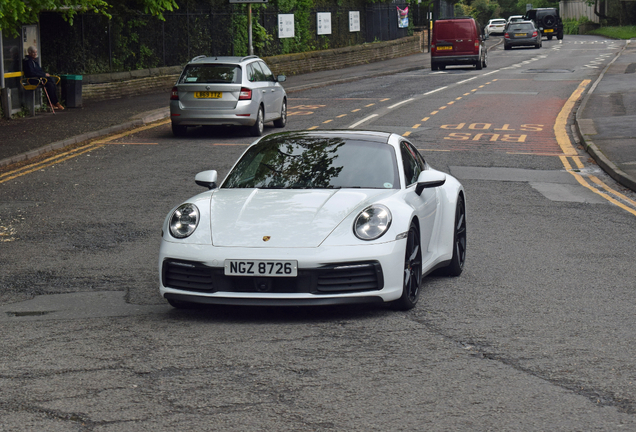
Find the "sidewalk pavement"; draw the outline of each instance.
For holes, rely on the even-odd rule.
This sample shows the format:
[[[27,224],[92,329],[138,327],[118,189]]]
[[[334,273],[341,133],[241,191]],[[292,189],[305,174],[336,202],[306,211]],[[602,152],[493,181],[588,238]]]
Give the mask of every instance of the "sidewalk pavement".
[[[106,101],[84,103],[82,107],[13,120],[0,120],[0,168],[13,163],[30,159],[46,152],[126,130],[169,117],[169,88],[162,88],[155,93]],[[632,85],[636,68],[636,43],[628,44],[625,49],[605,68],[577,111],[575,123],[583,145],[605,171],[624,186],[636,191],[636,88]],[[430,67],[430,57],[428,52],[409,56],[337,70],[316,72],[288,77],[284,85],[286,91],[291,94],[301,90]]]
[[[604,69],[585,97],[577,111],[575,122],[582,145],[601,167],[618,182],[636,192],[636,85],[636,40],[630,40],[621,51]]]

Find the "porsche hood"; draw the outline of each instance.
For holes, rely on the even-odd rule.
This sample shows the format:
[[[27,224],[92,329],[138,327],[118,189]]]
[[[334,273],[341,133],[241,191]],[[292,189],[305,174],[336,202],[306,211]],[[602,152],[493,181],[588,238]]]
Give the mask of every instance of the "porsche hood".
[[[383,197],[393,194],[396,190],[366,189],[354,190],[348,189],[326,190],[226,189],[220,189],[210,196],[210,219],[213,245],[221,247],[318,247],[340,223],[355,211],[354,218],[359,211]]]

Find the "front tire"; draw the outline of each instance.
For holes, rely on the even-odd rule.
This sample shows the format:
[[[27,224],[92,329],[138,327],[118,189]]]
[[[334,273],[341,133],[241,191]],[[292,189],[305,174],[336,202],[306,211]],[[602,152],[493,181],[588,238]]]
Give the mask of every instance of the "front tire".
[[[443,273],[448,276],[458,276],[462,273],[465,262],[466,256],[467,233],[465,204],[463,196],[459,195],[456,209],[454,230],[453,247],[453,255],[450,264],[445,268]]]
[[[418,302],[422,277],[422,265],[419,228],[415,222],[412,222],[408,233],[405,254],[403,289],[402,296],[391,304],[395,309],[404,311],[412,309]]]
[[[264,122],[263,117],[264,119],[263,109],[264,108],[260,107],[259,108],[256,121],[254,125],[250,127],[250,134],[253,136],[257,137],[262,135],[263,134],[264,126]]]

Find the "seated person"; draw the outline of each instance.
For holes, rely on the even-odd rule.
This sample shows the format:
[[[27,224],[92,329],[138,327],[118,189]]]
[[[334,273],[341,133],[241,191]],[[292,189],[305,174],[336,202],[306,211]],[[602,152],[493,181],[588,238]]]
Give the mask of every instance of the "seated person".
[[[57,96],[56,85],[53,79],[47,79],[51,76],[44,71],[36,60],[38,51],[35,47],[29,46],[27,50],[27,55],[23,61],[23,73],[26,78],[30,78],[34,77],[41,78],[47,78],[45,86],[50,102],[53,107],[63,110],[64,108],[59,102]]]

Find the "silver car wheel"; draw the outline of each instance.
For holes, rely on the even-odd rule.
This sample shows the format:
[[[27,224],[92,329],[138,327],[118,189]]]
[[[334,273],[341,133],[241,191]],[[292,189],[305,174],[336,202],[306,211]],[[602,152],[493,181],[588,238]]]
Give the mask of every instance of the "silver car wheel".
[[[261,136],[263,132],[264,128],[263,115],[263,109],[264,108],[260,107],[259,108],[256,121],[254,125],[250,127],[250,134],[253,136]]]

